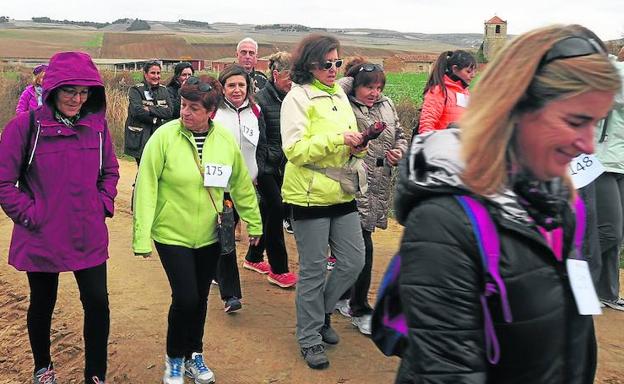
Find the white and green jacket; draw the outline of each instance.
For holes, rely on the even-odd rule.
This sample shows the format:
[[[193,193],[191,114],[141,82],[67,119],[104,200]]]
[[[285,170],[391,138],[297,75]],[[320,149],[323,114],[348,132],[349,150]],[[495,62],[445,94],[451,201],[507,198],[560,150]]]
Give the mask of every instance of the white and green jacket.
[[[344,145],[344,132],[349,131],[358,132],[357,123],[347,96],[338,84],[328,87],[315,80],[312,84],[294,84],[282,103],[280,121],[282,141],[282,147],[288,161],[285,168],[284,182],[282,188],[282,196],[285,203],[301,206],[324,206],[345,203],[353,200],[355,196],[344,192],[337,181],[332,180],[320,172],[303,167],[307,164],[322,168],[343,166],[350,158],[349,146]],[[357,156],[365,156],[365,151]]]
[[[145,148],[142,156],[137,179],[134,199],[133,252],[138,253],[151,252],[151,240],[168,245],[177,245],[197,249],[217,242],[216,231],[217,212],[211,201],[197,166],[198,153],[194,138],[191,132],[182,126],[181,119],[176,119],[162,126],[152,135]],[[231,168],[232,172],[228,182],[228,188],[240,217],[248,224],[248,231],[250,235],[258,236],[262,234],[262,225],[255,191],[242,155],[234,138],[225,127],[213,122],[203,147],[202,167],[208,164],[216,164]],[[209,189],[217,209],[222,212],[224,188],[210,187]]]

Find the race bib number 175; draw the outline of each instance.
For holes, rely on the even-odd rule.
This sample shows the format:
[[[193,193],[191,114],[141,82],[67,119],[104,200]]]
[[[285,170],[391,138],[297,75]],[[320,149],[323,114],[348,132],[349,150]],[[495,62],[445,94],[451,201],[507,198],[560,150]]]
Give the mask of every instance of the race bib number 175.
[[[209,187],[217,187],[226,188],[228,184],[229,179],[232,173],[232,167],[229,165],[209,163],[205,165],[204,174],[204,186]]]

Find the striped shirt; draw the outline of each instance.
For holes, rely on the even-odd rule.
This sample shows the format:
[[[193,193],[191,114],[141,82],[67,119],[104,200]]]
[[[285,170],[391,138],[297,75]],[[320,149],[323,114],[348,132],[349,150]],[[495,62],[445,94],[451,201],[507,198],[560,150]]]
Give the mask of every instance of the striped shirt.
[[[202,155],[204,143],[207,136],[208,132],[198,133],[193,132],[192,134],[193,134],[196,144],[200,160],[202,159]]]

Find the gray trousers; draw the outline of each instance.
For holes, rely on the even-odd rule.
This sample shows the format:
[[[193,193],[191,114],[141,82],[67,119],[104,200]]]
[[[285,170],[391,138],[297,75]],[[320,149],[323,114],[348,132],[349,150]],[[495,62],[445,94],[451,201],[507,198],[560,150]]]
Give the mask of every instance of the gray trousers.
[[[596,202],[596,179],[595,181],[578,190],[579,195],[585,203],[586,213],[586,229],[583,241],[583,245],[582,254],[587,261],[590,269],[590,273],[595,287],[597,287],[599,282],[602,269],[602,257],[598,230]]]
[[[619,295],[619,254],[624,236],[624,174],[605,172],[596,180],[596,202],[598,226],[602,259],[602,267],[597,286],[597,292],[600,299],[612,301],[618,299]]]
[[[364,245],[358,212],[353,212],[339,217],[299,220],[293,220],[292,224],[296,240],[299,258],[299,278],[296,288],[296,313],[297,317],[296,334],[301,348],[308,347],[323,343],[319,331],[324,324],[325,314],[332,313],[335,305],[341,296],[356,280],[364,265]],[[326,266],[328,254],[328,243],[332,254],[337,260],[336,265],[327,278],[328,272]]]

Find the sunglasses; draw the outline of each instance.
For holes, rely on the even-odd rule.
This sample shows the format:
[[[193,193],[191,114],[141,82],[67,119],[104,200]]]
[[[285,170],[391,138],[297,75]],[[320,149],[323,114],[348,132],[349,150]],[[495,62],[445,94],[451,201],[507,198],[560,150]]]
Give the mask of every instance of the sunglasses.
[[[358,71],[358,73],[364,71],[366,72],[383,71],[382,67],[380,65],[376,64],[367,63],[361,65]]]
[[[186,84],[191,85],[198,85],[198,87],[199,91],[204,92],[208,92],[212,90],[213,88],[211,85],[203,82],[197,77],[195,76],[191,76],[186,80]]]
[[[338,59],[334,61],[326,61],[325,63],[319,64],[319,69],[327,71],[328,70],[335,66],[336,69],[340,68],[342,66],[343,62],[343,60],[342,59]]]
[[[606,53],[597,41],[591,38],[586,38],[578,36],[572,36],[561,40],[554,44],[544,56],[540,63],[540,67],[557,60],[586,56],[594,54],[599,54],[606,55]]]

